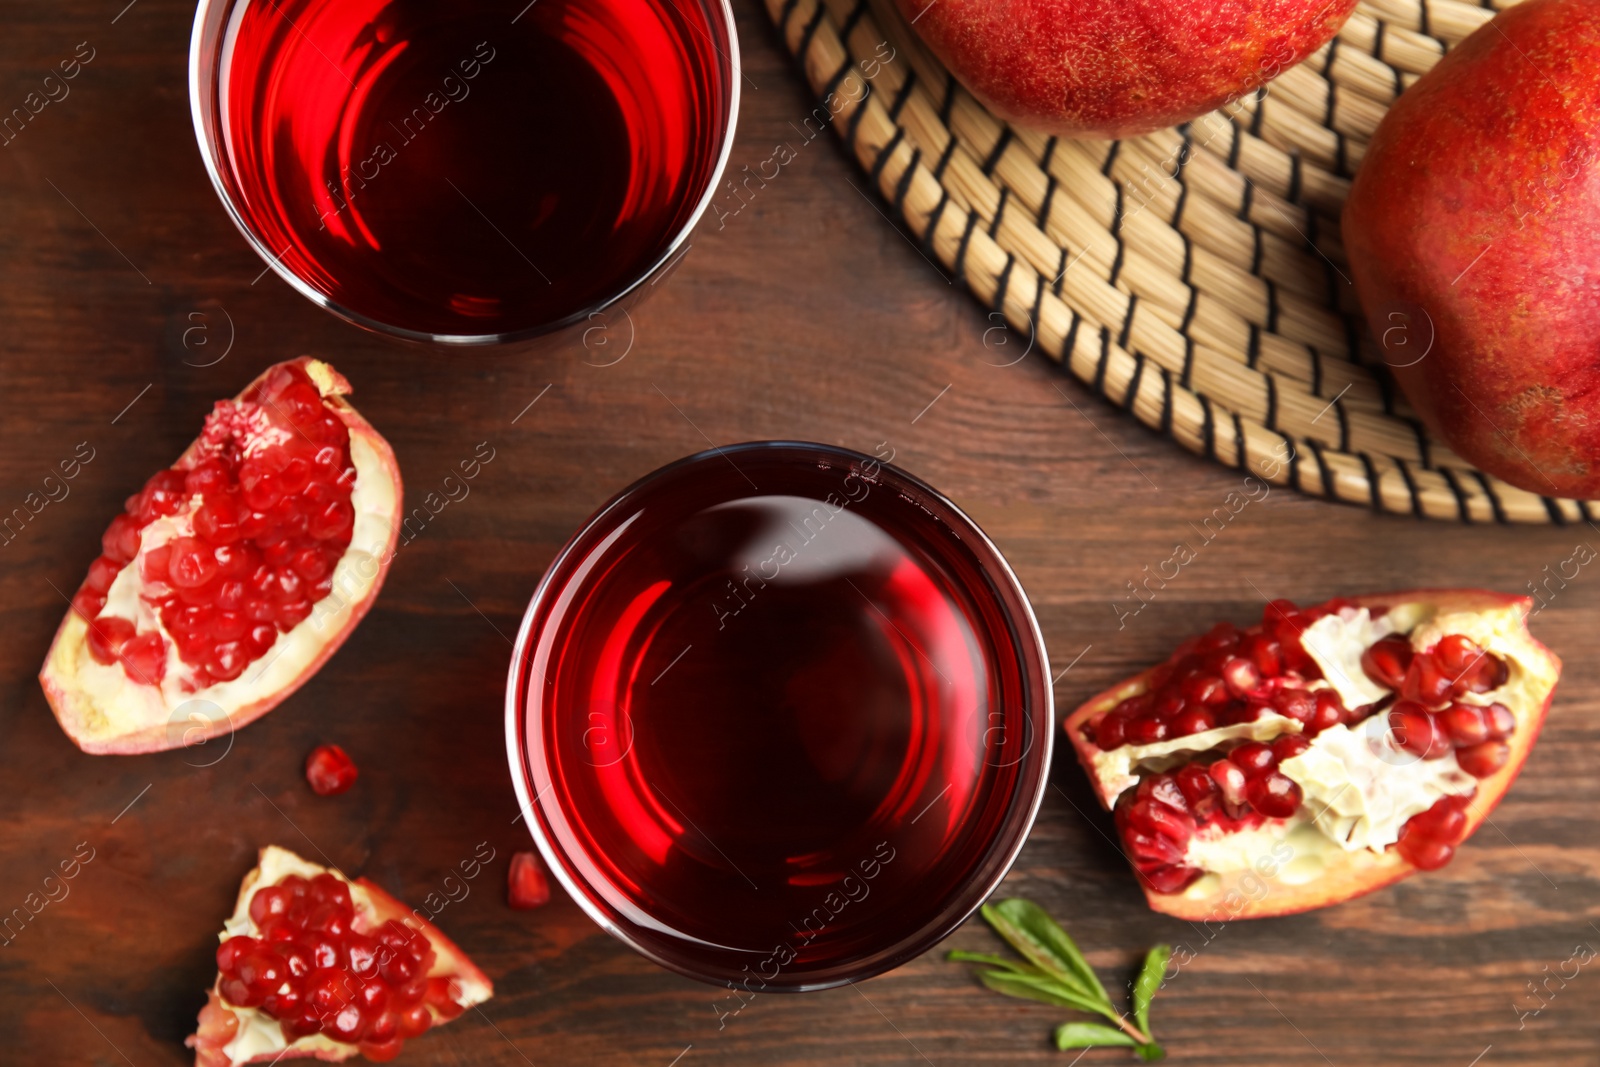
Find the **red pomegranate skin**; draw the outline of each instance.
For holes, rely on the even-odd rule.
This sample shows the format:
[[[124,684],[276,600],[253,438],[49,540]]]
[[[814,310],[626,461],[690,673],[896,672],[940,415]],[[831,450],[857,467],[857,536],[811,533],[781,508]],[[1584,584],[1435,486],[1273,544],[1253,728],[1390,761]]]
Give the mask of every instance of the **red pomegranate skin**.
[[[1517,487],[1546,496],[1593,497],[1600,493],[1600,106],[1600,4],[1590,0],[1531,0],[1506,10],[1454,48],[1396,102],[1374,135],[1343,212],[1343,236],[1356,289],[1374,335],[1403,391],[1424,422],[1462,458]]]
[[[1331,39],[1352,11],[1357,0],[896,0],[904,16],[949,69],[992,112],[1017,124],[1069,137],[1126,137],[1189,121],[1248,95]]]

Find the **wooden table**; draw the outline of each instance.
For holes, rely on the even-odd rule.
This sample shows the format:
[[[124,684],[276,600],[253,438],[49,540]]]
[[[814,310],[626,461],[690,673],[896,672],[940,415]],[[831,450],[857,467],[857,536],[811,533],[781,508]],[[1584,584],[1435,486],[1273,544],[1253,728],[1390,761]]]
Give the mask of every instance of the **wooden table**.
[[[184,78],[190,6],[166,0],[12,4],[0,42],[5,111],[84,41],[95,51],[65,99],[49,104],[0,154],[0,511],[16,505],[85,440],[95,459],[0,555],[4,724],[0,776],[10,800],[0,835],[0,911],[20,905],[84,841],[95,853],[70,889],[0,950],[0,1063],[177,1065],[213,968],[215,933],[258,846],[277,841],[420,901],[484,840],[498,856],[438,920],[498,983],[493,1002],[408,1048],[402,1063],[591,1065],[1072,1063],[1046,1043],[1063,1011],[995,997],[936,952],[861,986],[800,997],[762,996],[719,1031],[713,990],[659,970],[609,938],[563,896],[537,913],[511,913],[502,902],[506,856],[527,845],[504,766],[501,699],[509,642],[533,586],[559,544],[605,498],[636,476],[712,442],[784,437],[896,448],[899,462],[961,502],[1003,547],[1034,599],[1056,668],[1063,709],[1158,657],[1214,617],[1253,621],[1265,596],[1311,601],[1355,591],[1466,583],[1524,592],[1597,536],[1590,528],[1472,528],[1385,518],[1276,490],[1241,514],[1141,613],[1117,625],[1130,580],[1169,556],[1240,479],[1139,428],[1036,355],[1007,368],[991,321],[889,225],[831,139],[813,141],[738,214],[702,227],[675,277],[637,313],[633,348],[619,364],[596,368],[576,342],[554,352],[433,354],[396,347],[317,310],[268,273],[222,214],[194,148]],[[1600,751],[1596,725],[1599,571],[1586,570],[1555,592],[1534,628],[1567,662],[1546,734],[1508,800],[1447,869],[1327,911],[1203,930],[1148,912],[1072,760],[1059,753],[1044,811],[1004,891],[1031,896],[1062,916],[1112,986],[1157,939],[1184,945],[1196,956],[1160,996],[1154,1020],[1176,1063],[1231,1065],[1600,1063],[1600,975],[1572,972],[1575,946],[1600,944],[1600,852],[1594,829],[1600,779],[1583,769]],[[374,612],[327,668],[276,713],[240,732],[229,754],[88,757],[58,730],[34,678],[51,635],[119,502],[185,446],[213,398],[231,394],[268,362],[307,352],[333,359],[357,386],[360,407],[392,440],[413,493],[423,494],[484,440],[497,454],[473,488],[400,554]],[[750,80],[731,170],[766,158],[812,105],[762,12],[740,0],[740,26]],[[311,796],[300,774],[305,752],[324,739],[342,741],[361,763],[362,781],[337,802]],[[997,941],[973,921],[948,944],[993,951]],[[1101,1049],[1083,1063],[1127,1062]]]

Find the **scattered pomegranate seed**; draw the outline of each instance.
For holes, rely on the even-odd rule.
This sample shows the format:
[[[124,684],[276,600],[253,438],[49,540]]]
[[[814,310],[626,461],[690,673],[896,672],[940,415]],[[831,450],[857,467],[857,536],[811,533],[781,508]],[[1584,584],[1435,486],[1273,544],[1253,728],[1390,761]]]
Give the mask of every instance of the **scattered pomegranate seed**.
[[[354,762],[339,745],[321,745],[314,749],[307,758],[305,765],[305,776],[313,791],[322,796],[336,795],[344,792],[352,786],[358,777],[358,769]]]
[[[508,903],[513,909],[526,910],[540,907],[550,900],[549,884],[536,853],[524,851],[513,853],[508,872]]]

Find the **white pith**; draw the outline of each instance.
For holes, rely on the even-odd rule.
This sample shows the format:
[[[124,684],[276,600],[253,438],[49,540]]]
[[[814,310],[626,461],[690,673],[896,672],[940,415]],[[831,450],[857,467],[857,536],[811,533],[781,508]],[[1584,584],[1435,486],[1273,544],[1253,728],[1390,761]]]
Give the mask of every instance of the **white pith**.
[[[139,564],[150,551],[177,537],[193,534],[191,514],[200,499],[194,498],[180,515],[156,519],[142,529],[139,554],[115,576],[102,613],[130,619],[140,633],[157,630],[167,645],[166,672],[159,686],[129,677],[120,663],[103,664],[94,659],[87,646],[88,622],[76,611],[69,613],[44,670],[58,686],[79,696],[83,732],[91,740],[107,740],[166,727],[177,745],[184,738],[217,732],[206,728],[230,722],[237,713],[296,684],[329,643],[347,630],[352,612],[362,609],[382,575],[399,503],[395,482],[383,457],[366,434],[350,432],[350,457],[357,473],[351,496],[354,519],[350,544],[334,569],[332,593],[312,606],[312,614],[288,632],[278,634],[274,644],[236,679],[193,690],[184,687],[194,676],[154,610],[140,596]],[[325,396],[333,386],[324,365],[313,361],[304,368]]]
[[[382,923],[367,891],[359,884],[346,879],[341,872],[314,864],[287,850],[269,845],[262,853],[258,867],[244,878],[234,914],[226,920],[218,942],[237,936],[259,936],[259,929],[249,915],[249,903],[257,887],[276,884],[292,874],[307,878],[329,872],[347,884],[355,911],[355,928],[362,933]],[[234,1038],[221,1048],[231,1064],[242,1064],[263,1056],[272,1058],[291,1047],[278,1022],[257,1009],[231,1005],[217,993],[220,1003],[236,1016],[240,1022]],[[356,1052],[355,1046],[316,1034],[298,1038],[291,1044],[297,1052],[329,1052],[343,1058]],[[465,1008],[489,1000],[493,990],[468,975],[454,974],[456,999]],[[450,974],[453,961],[440,952],[428,973],[432,976]]]
[[[1395,842],[1404,823],[1445,796],[1470,794],[1479,780],[1461,770],[1453,752],[1435,760],[1423,760],[1397,746],[1385,715],[1374,715],[1352,727],[1341,725],[1321,731],[1302,754],[1283,761],[1277,769],[1298,783],[1304,796],[1300,810],[1286,819],[1269,819],[1256,828],[1233,831],[1205,826],[1193,835],[1181,864],[1208,872],[1180,894],[1198,901],[1213,897],[1224,877],[1253,869],[1286,885],[1302,885],[1319,879],[1333,863],[1372,864]],[[1391,693],[1367,678],[1359,663],[1363,650],[1388,633],[1404,634],[1415,651],[1428,650],[1447,634],[1461,634],[1504,660],[1509,671],[1505,684],[1492,692],[1459,696],[1459,702],[1480,705],[1500,702],[1515,711],[1540,706],[1556,677],[1523,628],[1521,610],[1513,606],[1478,612],[1441,612],[1428,603],[1399,604],[1374,621],[1366,608],[1348,608],[1315,621],[1306,631],[1301,642],[1326,677],[1308,684],[1308,689],[1334,689],[1349,708],[1365,706]],[[1172,754],[1206,752],[1237,736],[1269,741],[1278,735],[1301,732],[1297,722],[1270,713],[1241,734],[1227,734],[1229,727],[1146,746],[1128,745],[1092,756],[1096,774],[1112,806],[1119,794],[1137,783],[1139,771],[1163,772],[1186,761]]]

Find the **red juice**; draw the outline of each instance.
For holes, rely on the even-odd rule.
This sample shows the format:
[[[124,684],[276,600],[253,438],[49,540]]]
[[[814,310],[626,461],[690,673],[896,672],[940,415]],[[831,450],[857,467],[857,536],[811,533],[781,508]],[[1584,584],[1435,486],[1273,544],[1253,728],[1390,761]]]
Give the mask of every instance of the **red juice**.
[[[1050,730],[1030,613],[1021,633],[976,531],[924,487],[866,457],[813,446],[747,446],[670,468],[597,518],[553,567],[536,602],[514,677],[516,749],[528,760],[538,826],[595,914],[648,954],[679,970],[762,988],[814,987],[884,969],[920,935],[960,919],[952,901],[1010,861],[1003,840],[1040,789]]]
[[[220,172],[236,209],[270,256],[329,301],[355,317],[417,334],[452,336],[505,335],[545,327],[582,314],[628,288],[668,254],[713,180],[729,119],[729,88],[716,26],[697,0],[250,0],[232,7],[219,75]]]

